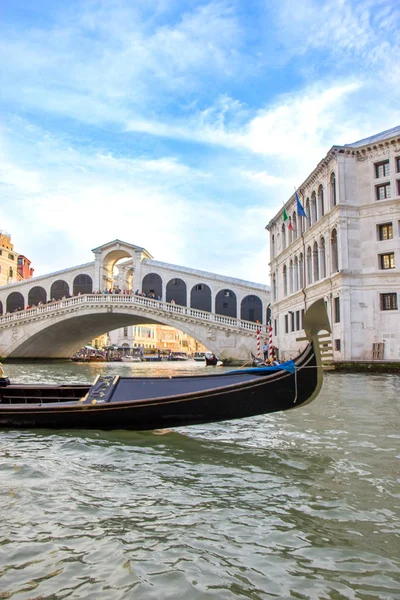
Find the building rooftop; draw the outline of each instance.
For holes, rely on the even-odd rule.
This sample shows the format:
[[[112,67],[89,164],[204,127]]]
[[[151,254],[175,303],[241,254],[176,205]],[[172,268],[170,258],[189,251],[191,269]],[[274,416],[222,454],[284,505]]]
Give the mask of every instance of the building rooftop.
[[[354,142],[355,143],[346,144],[345,147],[349,147],[356,148],[367,145],[379,142],[384,140],[395,136],[400,135],[400,125],[385,131],[376,134],[367,138]]]

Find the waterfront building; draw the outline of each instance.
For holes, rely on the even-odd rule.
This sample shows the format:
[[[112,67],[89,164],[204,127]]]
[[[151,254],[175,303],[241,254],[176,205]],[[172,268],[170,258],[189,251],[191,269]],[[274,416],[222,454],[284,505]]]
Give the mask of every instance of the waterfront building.
[[[124,327],[113,331],[108,334],[110,345],[135,349],[153,349],[166,350],[174,352],[185,352],[189,354],[196,352],[205,352],[206,348],[199,342],[185,333],[172,327],[160,324],[145,324],[141,325]]]
[[[302,320],[305,308],[318,298],[325,298],[332,326],[333,361],[369,361],[378,359],[400,361],[400,322],[399,307],[400,283],[400,126],[354,143],[332,147],[298,189],[298,197],[307,217],[300,216],[295,193],[288,199],[284,206],[266,227],[270,236],[270,272],[272,292],[271,310],[274,341],[281,351],[281,357],[290,357],[298,352],[300,345],[296,340],[302,329]]]
[[[32,277],[34,270],[30,267],[31,261],[24,256],[15,252],[13,243],[11,241],[11,235],[4,231],[0,231],[0,286],[18,282]]]

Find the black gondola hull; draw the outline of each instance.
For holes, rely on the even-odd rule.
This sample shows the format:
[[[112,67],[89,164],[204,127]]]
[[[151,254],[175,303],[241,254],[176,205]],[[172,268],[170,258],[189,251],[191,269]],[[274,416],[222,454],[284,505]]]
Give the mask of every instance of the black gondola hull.
[[[95,399],[91,398],[92,388],[86,386],[8,386],[0,390],[2,400],[0,404],[0,427],[15,428],[76,429],[91,429],[110,430],[114,429],[145,430],[176,427],[243,418],[290,409],[305,404],[317,395],[322,382],[322,374],[313,342],[296,361],[296,368],[293,373],[282,370],[271,372],[266,369],[238,371],[209,376],[158,378],[118,378],[111,392]]]

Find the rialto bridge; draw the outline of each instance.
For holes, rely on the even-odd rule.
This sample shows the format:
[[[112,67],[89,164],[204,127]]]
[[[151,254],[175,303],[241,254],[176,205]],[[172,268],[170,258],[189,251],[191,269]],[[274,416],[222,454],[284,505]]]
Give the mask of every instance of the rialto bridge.
[[[4,358],[68,358],[85,343],[101,334],[131,325],[162,323],[179,329],[199,341],[225,361],[246,360],[256,346],[256,331],[260,326],[264,332],[270,300],[270,287],[264,285],[157,261],[142,247],[116,240],[93,250],[95,260],[89,263],[5,286],[0,287],[0,356]]]

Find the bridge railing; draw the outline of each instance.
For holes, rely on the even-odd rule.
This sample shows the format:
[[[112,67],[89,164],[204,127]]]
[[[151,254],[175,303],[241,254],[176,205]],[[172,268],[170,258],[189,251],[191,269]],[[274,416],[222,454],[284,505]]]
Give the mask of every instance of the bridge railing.
[[[9,323],[21,321],[43,314],[55,312],[62,308],[67,308],[84,304],[120,305],[141,306],[153,310],[203,321],[217,323],[255,333],[257,329],[262,328],[265,330],[265,326],[252,322],[191,308],[137,295],[111,294],[86,294],[51,302],[4,315],[0,317],[0,326]]]

